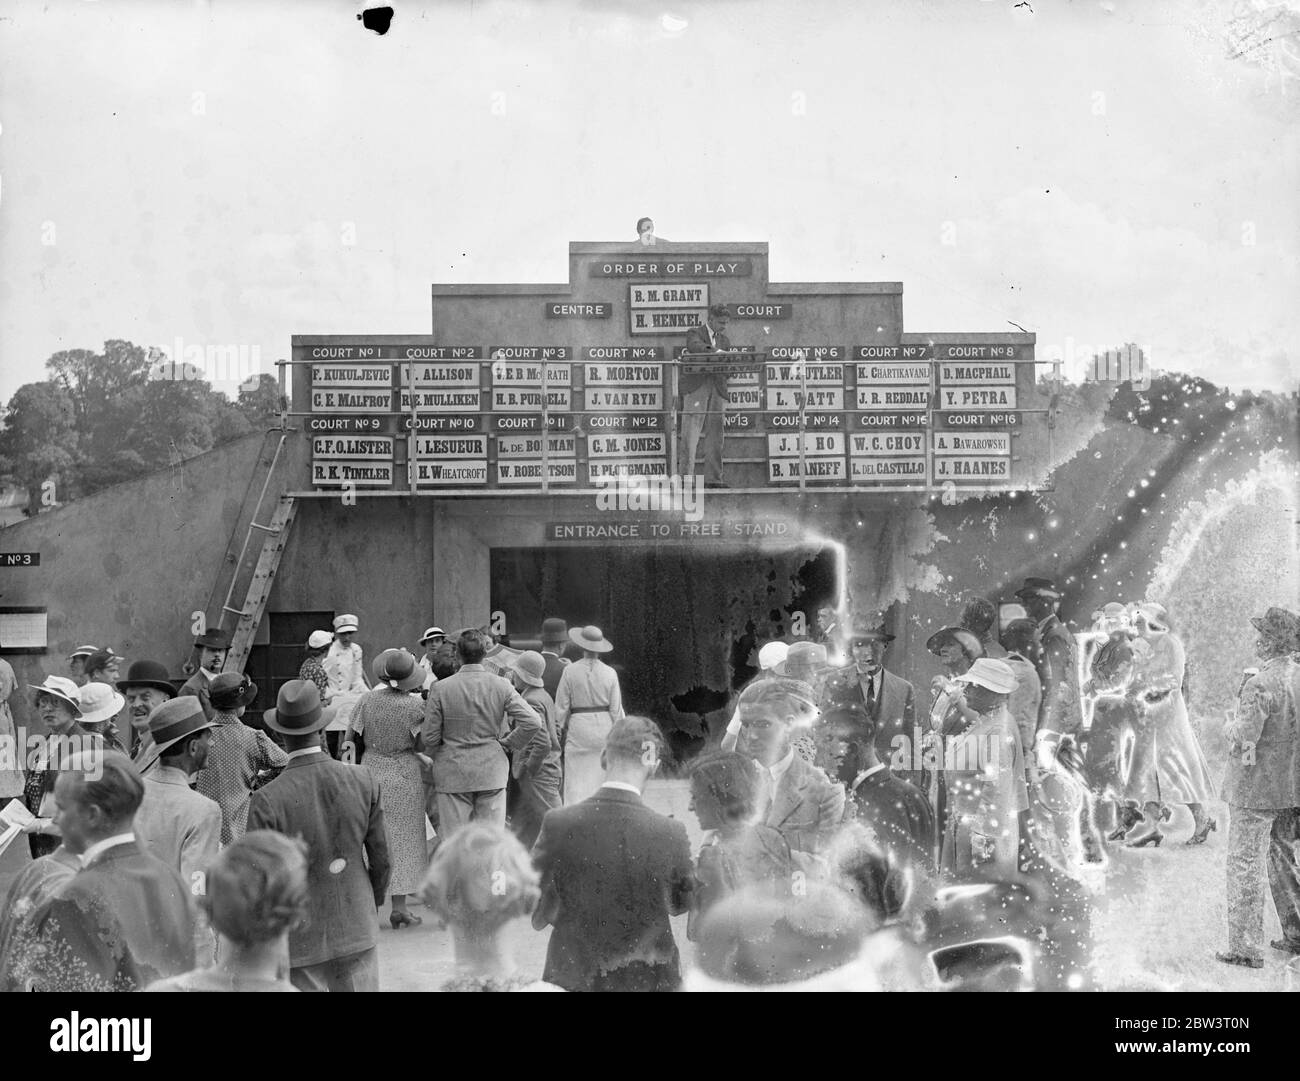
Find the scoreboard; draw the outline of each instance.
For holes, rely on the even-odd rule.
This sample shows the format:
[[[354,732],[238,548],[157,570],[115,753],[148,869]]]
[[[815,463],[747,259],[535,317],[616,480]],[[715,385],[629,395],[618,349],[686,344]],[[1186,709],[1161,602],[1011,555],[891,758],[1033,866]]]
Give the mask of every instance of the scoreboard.
[[[675,369],[684,346],[613,343],[601,345],[541,344],[409,344],[341,338],[294,340],[294,402],[311,438],[313,486],[421,491],[580,489],[621,477],[667,476],[673,466],[676,437]],[[1036,391],[1034,347],[1023,335],[934,335],[930,340],[862,345],[796,341],[741,349],[747,369],[731,376],[725,421],[727,472],[731,487],[835,487],[899,491],[961,486],[987,488],[1026,486],[1026,471],[1017,469],[1023,438],[1036,446],[1048,421],[1044,398]],[[708,301],[708,285],[688,282],[635,289],[629,295],[633,337],[639,316],[681,311]]]

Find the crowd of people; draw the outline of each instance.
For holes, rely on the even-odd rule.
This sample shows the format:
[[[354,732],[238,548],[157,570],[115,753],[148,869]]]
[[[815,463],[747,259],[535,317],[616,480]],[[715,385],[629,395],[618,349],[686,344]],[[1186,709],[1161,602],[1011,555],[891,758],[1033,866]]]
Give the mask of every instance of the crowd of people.
[[[418,902],[451,931],[458,973],[446,990],[1085,989],[1093,986],[1087,866],[1105,867],[1110,849],[1160,846],[1178,805],[1187,806],[1195,846],[1219,827],[1206,805],[1218,796],[1187,712],[1185,651],[1160,604],[1107,604],[1077,637],[1058,617],[1061,594],[1049,579],[1026,578],[1013,619],[981,597],[926,642],[941,671],[923,692],[884,666],[893,637],[880,618],[833,628],[823,641],[769,642],[758,651],[759,674],[737,694],[720,741],[688,763],[674,763],[659,725],[625,712],[610,643],[599,628],[545,619],[540,650],[518,650],[478,628],[424,631],[421,655],[385,648],[367,667],[352,614],[308,636],[301,671],[259,717],[246,712],[259,692],[246,674],[224,671],[229,643],[218,631],[197,636],[195,674],[178,689],[161,665],[86,646],[71,654],[68,670],[30,688],[50,738],[25,771],[0,772],[0,796],[21,800],[32,860],[13,883],[0,918],[0,986],[10,990],[378,990],[379,910],[395,931],[421,923]],[[1263,966],[1264,867],[1284,934],[1271,948],[1300,955],[1300,759],[1297,755],[1300,617],[1274,607],[1255,620],[1260,667],[1246,672],[1228,725],[1228,942],[1224,964]],[[686,777],[703,845],[693,854],[685,824],[648,806],[646,785],[671,770]],[[523,916],[550,935],[541,980],[520,976],[508,928]],[[671,918],[683,914],[696,963],[683,969]],[[15,691],[12,669],[0,661],[0,694]]]

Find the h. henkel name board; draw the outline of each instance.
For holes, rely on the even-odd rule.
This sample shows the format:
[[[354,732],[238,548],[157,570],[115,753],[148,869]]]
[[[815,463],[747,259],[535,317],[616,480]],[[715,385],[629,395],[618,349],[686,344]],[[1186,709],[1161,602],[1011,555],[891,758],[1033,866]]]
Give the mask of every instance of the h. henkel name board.
[[[677,283],[667,284],[629,284],[629,329],[632,334],[686,334],[691,328],[703,325],[709,304],[709,287],[707,283]]]
[[[719,277],[747,277],[752,275],[752,261],[748,259],[679,259],[659,258],[655,259],[617,259],[601,260],[591,263],[589,274],[593,277],[650,278]]]

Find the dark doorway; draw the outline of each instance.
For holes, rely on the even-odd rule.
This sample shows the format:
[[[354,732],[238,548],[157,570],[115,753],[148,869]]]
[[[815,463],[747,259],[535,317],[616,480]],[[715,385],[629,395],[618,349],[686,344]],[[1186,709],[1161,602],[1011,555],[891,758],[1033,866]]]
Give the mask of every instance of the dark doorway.
[[[296,679],[305,656],[307,640],[313,630],[330,630],[335,613],[330,611],[288,613],[278,612],[268,613],[270,643],[252,647],[245,670],[258,687],[258,696],[249,708],[249,712],[270,709],[275,705],[279,689],[288,681]]]
[[[813,628],[818,608],[833,604],[837,587],[833,552],[812,548],[775,552],[666,547],[568,547],[491,550],[491,607],[504,613],[512,641],[537,638],[543,617],[560,616],[572,626],[598,624],[616,648],[607,660],[619,673],[626,710],[649,716],[661,724],[681,757],[692,757],[724,723],[734,689],[748,678],[758,636],[794,640],[795,614],[802,611],[807,628]]]

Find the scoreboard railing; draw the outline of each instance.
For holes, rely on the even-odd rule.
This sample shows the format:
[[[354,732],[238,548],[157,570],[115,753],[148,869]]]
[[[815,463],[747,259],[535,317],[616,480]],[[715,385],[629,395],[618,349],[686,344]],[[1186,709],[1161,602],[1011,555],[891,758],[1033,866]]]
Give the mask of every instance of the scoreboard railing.
[[[592,359],[593,350],[582,360],[565,346],[551,349],[559,357],[484,355],[429,360],[395,355],[345,360],[310,357],[279,361],[282,390],[293,403],[286,416],[302,419],[313,442],[312,485],[329,491],[349,484],[357,494],[468,494],[512,492],[587,492],[618,477],[677,476],[680,472],[681,376],[697,374],[728,375],[730,400],[723,412],[724,432],[735,453],[723,461],[743,478],[734,490],[935,492],[954,482],[970,494],[1040,487],[1033,477],[1013,479],[1014,441],[1032,430],[1039,456],[1050,460],[1056,403],[1052,388],[1040,406],[1035,367],[1049,363],[1024,354],[941,362],[924,346],[874,364],[837,346],[695,354],[644,346],[634,360]],[[872,383],[859,377],[878,370],[914,380],[908,383]],[[986,387],[968,382],[994,376],[1002,381]],[[962,449],[974,447],[986,456],[961,457]],[[989,484],[976,475],[981,467],[993,476]]]

